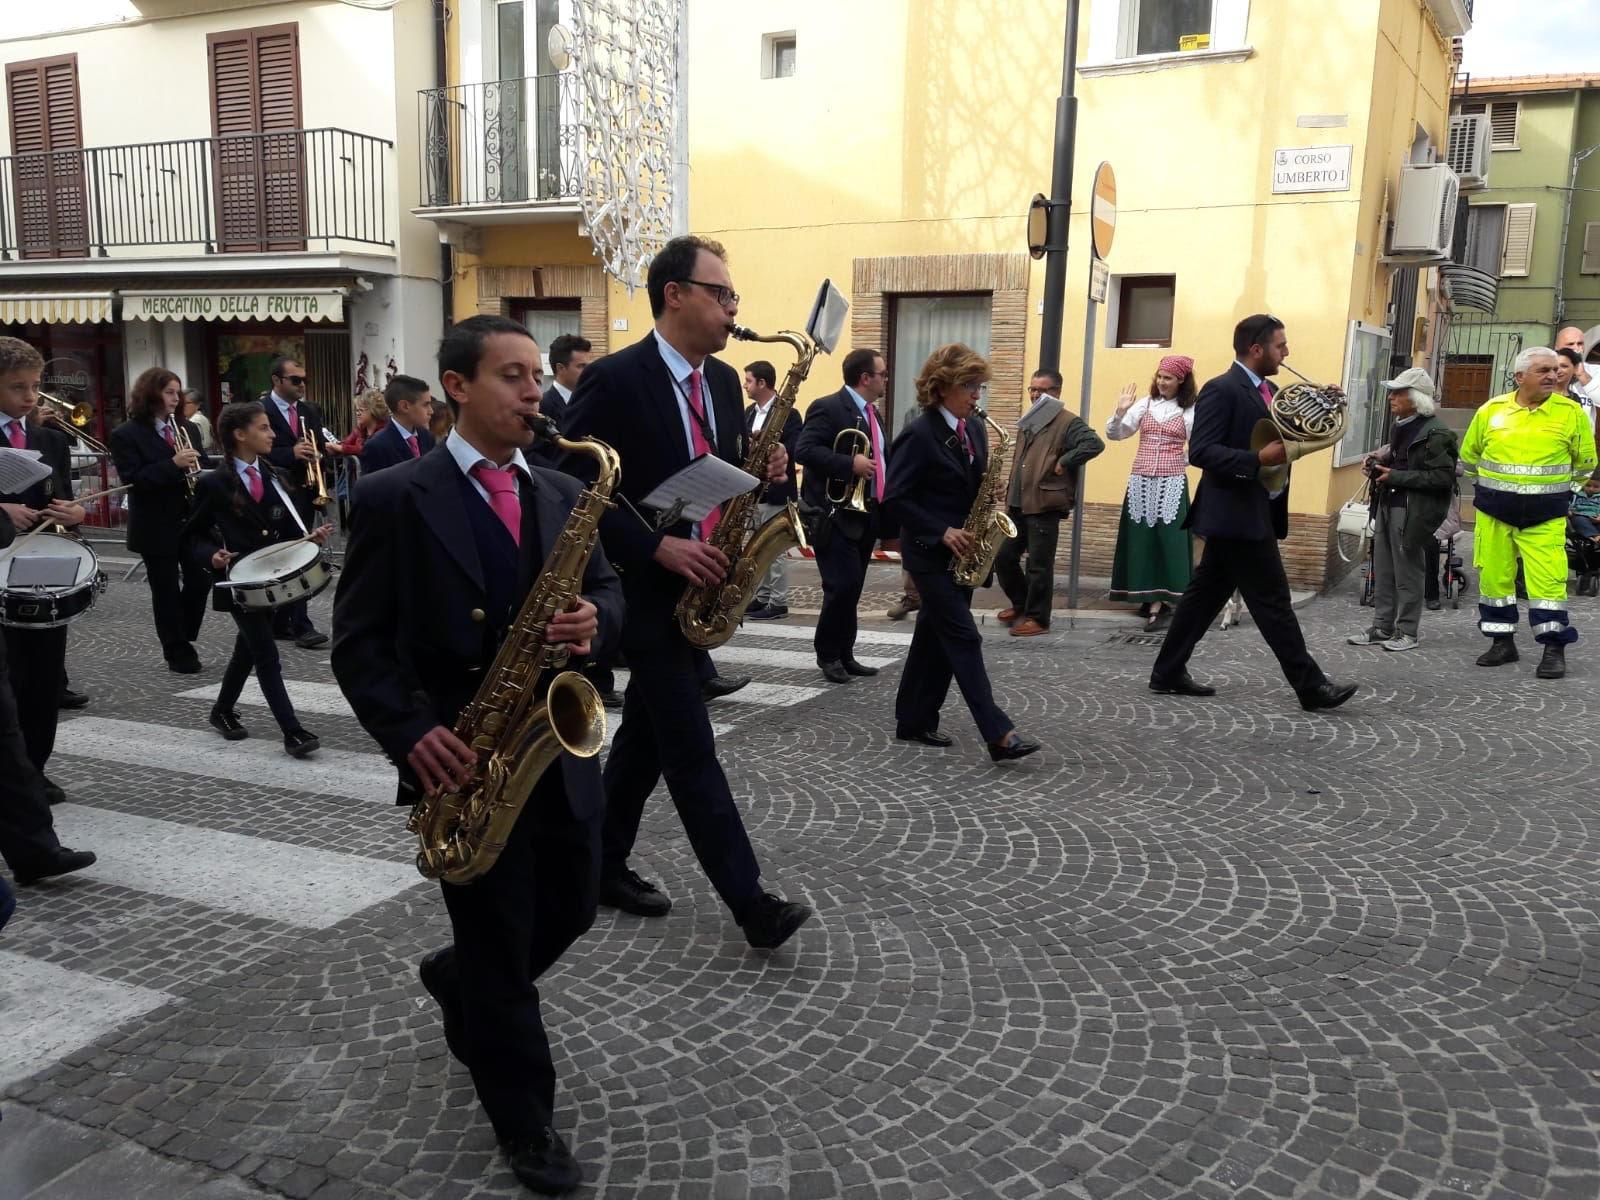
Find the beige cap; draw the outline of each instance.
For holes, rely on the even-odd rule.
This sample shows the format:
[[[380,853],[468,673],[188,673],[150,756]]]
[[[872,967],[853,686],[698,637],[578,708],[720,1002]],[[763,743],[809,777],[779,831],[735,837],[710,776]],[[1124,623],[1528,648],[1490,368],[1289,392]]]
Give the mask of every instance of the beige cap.
[[[1435,385],[1426,370],[1417,366],[1403,371],[1392,380],[1383,381],[1381,386],[1391,391],[1405,389],[1417,391],[1430,398],[1435,396]]]

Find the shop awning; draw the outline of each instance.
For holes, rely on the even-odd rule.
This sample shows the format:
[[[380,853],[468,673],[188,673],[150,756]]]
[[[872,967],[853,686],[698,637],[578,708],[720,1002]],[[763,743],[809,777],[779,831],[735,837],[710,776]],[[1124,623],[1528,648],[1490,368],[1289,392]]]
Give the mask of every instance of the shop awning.
[[[175,320],[179,321],[234,320],[338,321],[343,319],[343,305],[347,292],[345,288],[313,287],[298,288],[290,284],[275,288],[212,290],[201,289],[121,291],[123,320]]]
[[[112,321],[112,291],[56,293],[0,291],[0,323],[95,323]]]

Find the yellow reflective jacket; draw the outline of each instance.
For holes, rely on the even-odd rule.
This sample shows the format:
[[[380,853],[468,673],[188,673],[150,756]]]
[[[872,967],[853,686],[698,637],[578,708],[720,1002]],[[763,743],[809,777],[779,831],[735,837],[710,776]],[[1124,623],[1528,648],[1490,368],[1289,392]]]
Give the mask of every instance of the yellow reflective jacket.
[[[1461,447],[1461,461],[1475,481],[1474,507],[1486,514],[1521,529],[1566,515],[1573,486],[1589,478],[1596,468],[1597,458],[1593,429],[1583,409],[1567,396],[1553,395],[1532,409],[1517,404],[1515,392],[1488,399],[1474,414]]]

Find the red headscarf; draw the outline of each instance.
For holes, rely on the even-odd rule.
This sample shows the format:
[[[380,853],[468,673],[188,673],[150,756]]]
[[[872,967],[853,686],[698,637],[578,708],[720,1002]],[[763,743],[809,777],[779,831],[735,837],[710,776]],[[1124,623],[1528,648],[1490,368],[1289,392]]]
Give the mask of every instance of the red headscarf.
[[[1157,369],[1177,377],[1180,381],[1193,372],[1194,360],[1189,356],[1173,354],[1165,356],[1161,359]]]

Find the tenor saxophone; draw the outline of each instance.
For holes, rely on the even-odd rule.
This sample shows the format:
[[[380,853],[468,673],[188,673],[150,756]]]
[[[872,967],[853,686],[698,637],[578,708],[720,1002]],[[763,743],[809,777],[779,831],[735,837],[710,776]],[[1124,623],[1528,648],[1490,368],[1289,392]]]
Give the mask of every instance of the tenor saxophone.
[[[538,779],[563,751],[584,759],[598,754],[607,731],[604,710],[595,687],[578,672],[564,669],[570,653],[566,646],[546,644],[545,633],[551,618],[573,606],[596,543],[598,526],[620,477],[620,458],[610,446],[595,439],[563,439],[550,419],[538,416],[530,421],[535,430],[565,451],[589,455],[599,464],[596,481],[582,491],[478,690],[454,723],[453,733],[476,752],[477,760],[466,785],[426,796],[414,806],[407,828],[420,839],[416,863],[422,875],[460,885],[481,876],[494,865]]]
[[[981,587],[991,573],[1000,550],[1006,541],[1018,535],[1017,527],[996,497],[1006,473],[1006,457],[1012,439],[984,412],[982,416],[994,439],[979,490],[963,528],[974,540],[974,550],[967,555],[953,557],[950,569],[957,584],[964,587]]]
[[[790,548],[807,545],[798,509],[792,500],[783,511],[756,527],[757,504],[764,484],[726,503],[709,544],[722,551],[730,563],[722,583],[688,586],[676,607],[676,618],[687,641],[696,646],[709,649],[723,645],[731,638],[763,577],[776,559]],[[786,343],[798,353],[771,407],[761,432],[749,445],[744,465],[745,472],[765,481],[769,454],[778,443],[800,387],[822,347],[807,334],[790,330],[764,336],[736,324],[731,335],[742,341]]]

